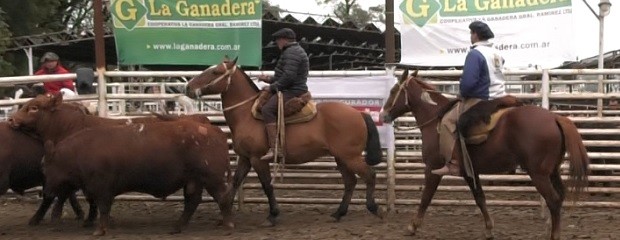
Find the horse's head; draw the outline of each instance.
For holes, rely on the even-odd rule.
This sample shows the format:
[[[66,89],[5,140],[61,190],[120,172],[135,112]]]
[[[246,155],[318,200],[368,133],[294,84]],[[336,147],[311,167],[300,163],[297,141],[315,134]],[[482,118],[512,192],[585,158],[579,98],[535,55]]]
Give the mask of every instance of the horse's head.
[[[227,90],[231,83],[232,76],[237,69],[237,64],[236,66],[237,57],[232,61],[225,60],[220,64],[209,67],[200,74],[192,79],[187,83],[186,90],[186,96],[193,98],[197,98],[203,95],[215,94],[219,94],[224,92]]]
[[[417,71],[409,75],[407,70],[405,70],[400,78],[390,91],[389,96],[384,105],[380,117],[384,122],[388,123],[410,111],[417,106],[431,106],[438,105],[438,103],[443,103],[447,100],[436,92],[433,87],[423,82],[417,75]]]
[[[45,118],[46,115],[45,112],[51,112],[55,111],[62,102],[63,96],[59,93],[55,94],[51,94],[39,95],[25,103],[18,111],[11,115],[11,116],[8,120],[11,127],[16,128],[20,128],[31,129],[36,127],[40,119]]]

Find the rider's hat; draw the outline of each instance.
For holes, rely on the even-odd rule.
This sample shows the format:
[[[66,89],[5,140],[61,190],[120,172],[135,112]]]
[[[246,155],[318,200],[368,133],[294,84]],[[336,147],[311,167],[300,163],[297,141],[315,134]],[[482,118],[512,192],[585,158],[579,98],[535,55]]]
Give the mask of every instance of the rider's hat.
[[[47,52],[41,57],[40,62],[42,63],[48,61],[57,61],[59,60],[59,56],[56,54],[52,52]]]
[[[477,34],[479,39],[482,40],[487,40],[493,38],[494,38],[494,34],[486,23],[479,21],[474,21],[469,25],[469,29],[473,32]]]
[[[294,31],[292,29],[288,28],[282,28],[271,35],[276,39],[281,38],[291,39],[294,40],[296,39],[296,35]]]

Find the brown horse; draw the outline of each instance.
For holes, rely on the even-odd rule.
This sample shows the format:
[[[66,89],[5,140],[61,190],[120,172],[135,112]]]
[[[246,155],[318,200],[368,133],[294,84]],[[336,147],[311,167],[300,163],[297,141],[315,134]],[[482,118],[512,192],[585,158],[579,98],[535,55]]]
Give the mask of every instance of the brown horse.
[[[485,234],[487,238],[493,238],[492,232],[493,222],[487,210],[485,196],[481,187],[478,174],[488,174],[506,172],[514,169],[518,165],[527,170],[533,184],[546,201],[552,219],[551,239],[560,239],[560,227],[561,209],[565,196],[565,188],[562,182],[559,170],[564,154],[568,151],[568,159],[571,165],[569,185],[576,195],[587,185],[587,177],[589,161],[584,145],[575,125],[568,119],[536,106],[523,106],[508,110],[498,122],[486,141],[478,145],[467,145],[475,172],[474,178],[464,177],[469,186],[484,217],[486,228]],[[427,167],[425,171],[425,184],[417,214],[408,229],[412,235],[421,225],[422,220],[442,177],[430,173],[431,169],[439,168],[445,163],[439,152],[439,136],[437,130],[439,120],[437,113],[449,101],[431,86],[415,76],[409,76],[406,70],[398,83],[392,88],[381,115],[384,122],[389,122],[407,112],[411,112],[419,124],[422,135],[422,156]]]
[[[371,213],[380,216],[374,197],[375,183],[375,171],[369,166],[379,164],[382,156],[377,128],[370,116],[342,103],[336,102],[317,103],[317,115],[309,122],[287,125],[285,132],[286,136],[285,151],[287,164],[299,164],[312,161],[319,157],[329,155],[334,156],[338,168],[342,175],[345,186],[344,195],[339,207],[331,216],[338,220],[347,213],[348,208],[357,180],[355,174],[359,175],[366,183],[366,207]],[[231,130],[234,148],[239,157],[238,164],[234,177],[233,191],[229,197],[230,202],[234,200],[234,195],[252,167],[255,169],[269,202],[270,211],[267,224],[273,226],[279,213],[271,180],[269,162],[259,160],[269,150],[263,121],[253,118],[251,111],[252,101],[260,93],[257,87],[245,72],[236,66],[236,59],[209,68],[188,82],[186,94],[190,97],[197,97],[208,94],[221,94],[222,102],[226,121]],[[362,156],[364,149],[366,153],[365,162]]]

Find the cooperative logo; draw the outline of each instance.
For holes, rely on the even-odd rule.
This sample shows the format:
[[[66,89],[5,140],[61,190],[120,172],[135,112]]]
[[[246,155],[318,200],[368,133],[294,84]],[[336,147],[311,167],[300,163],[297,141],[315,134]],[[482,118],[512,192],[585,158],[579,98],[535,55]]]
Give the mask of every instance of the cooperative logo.
[[[437,14],[441,8],[440,3],[436,0],[405,0],[400,4],[399,8],[402,12],[404,17],[420,27],[422,27],[430,21],[428,20],[434,19],[433,23],[437,21]]]
[[[112,0],[110,6],[113,17],[114,26],[120,28],[125,28],[129,30],[133,30],[137,26],[142,26],[146,25],[147,8],[143,0]]]

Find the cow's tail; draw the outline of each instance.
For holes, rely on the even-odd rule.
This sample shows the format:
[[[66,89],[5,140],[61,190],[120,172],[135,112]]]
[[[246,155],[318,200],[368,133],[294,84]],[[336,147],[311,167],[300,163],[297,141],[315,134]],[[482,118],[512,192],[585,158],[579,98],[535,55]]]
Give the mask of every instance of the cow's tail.
[[[365,150],[366,152],[365,160],[368,165],[372,166],[376,165],[380,163],[382,159],[382,152],[381,148],[379,135],[378,130],[372,118],[369,114],[362,112],[362,115],[366,125],[367,133],[367,138]]]
[[[568,160],[570,164],[569,171],[569,180],[567,184],[568,189],[576,196],[578,196],[588,184],[589,160],[586,149],[583,143],[581,136],[577,130],[577,128],[571,120],[562,116],[557,116],[556,121],[560,127],[564,138],[564,145],[565,149],[568,154]],[[576,201],[576,198],[572,199]]]

